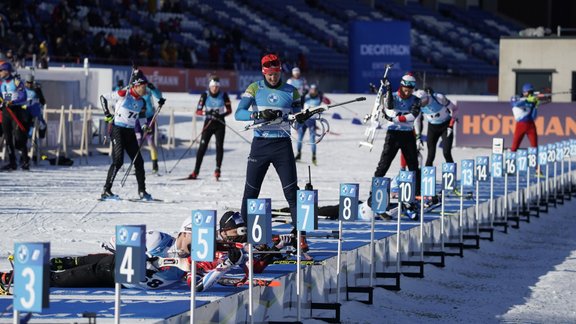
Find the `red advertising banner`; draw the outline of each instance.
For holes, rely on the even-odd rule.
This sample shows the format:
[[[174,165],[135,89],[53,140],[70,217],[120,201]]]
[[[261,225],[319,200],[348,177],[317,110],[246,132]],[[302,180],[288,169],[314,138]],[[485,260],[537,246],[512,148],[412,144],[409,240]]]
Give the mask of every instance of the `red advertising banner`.
[[[154,84],[160,91],[167,92],[188,92],[188,75],[186,69],[167,68],[157,67],[140,67],[150,82],[154,83]]]
[[[466,102],[458,101],[458,107],[459,121],[457,125],[456,142],[457,147],[492,147],[492,138],[499,137],[504,138],[505,147],[510,147],[515,127],[515,123],[510,102]],[[536,122],[539,144],[545,144],[576,137],[576,103],[550,103],[539,107]],[[525,136],[520,147],[529,147],[529,142]]]
[[[236,71],[224,70],[205,70],[195,69],[193,70],[188,70],[189,87],[187,91],[197,92],[201,92],[207,90],[209,81],[211,76],[216,75],[220,80],[221,90],[225,91],[229,93],[236,93],[238,90],[237,84],[238,78]]]

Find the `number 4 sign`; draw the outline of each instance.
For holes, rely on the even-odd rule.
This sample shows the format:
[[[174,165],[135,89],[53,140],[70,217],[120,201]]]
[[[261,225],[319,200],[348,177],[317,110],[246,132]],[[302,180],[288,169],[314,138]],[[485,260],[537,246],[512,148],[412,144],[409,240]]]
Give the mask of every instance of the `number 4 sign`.
[[[15,252],[14,275],[14,309],[17,311],[36,312],[38,313],[49,306],[49,282],[48,277],[50,254],[50,247],[49,243],[16,243],[14,248]]]
[[[215,228],[216,210],[192,210],[192,224],[191,235],[192,239],[191,254],[192,260],[197,261],[213,261],[215,256]]]
[[[146,253],[145,238],[146,229],[145,225],[116,225],[116,242],[115,265],[115,282],[123,284],[132,284],[140,282],[145,278],[146,260],[145,251]]]

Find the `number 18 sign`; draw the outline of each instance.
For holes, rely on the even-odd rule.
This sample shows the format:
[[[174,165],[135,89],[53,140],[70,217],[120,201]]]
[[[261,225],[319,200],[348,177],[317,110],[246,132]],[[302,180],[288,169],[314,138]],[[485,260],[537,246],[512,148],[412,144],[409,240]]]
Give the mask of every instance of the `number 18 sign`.
[[[192,210],[192,230],[191,235],[192,239],[191,254],[192,260],[197,261],[213,261],[215,254],[215,228],[216,210]],[[236,221],[243,221],[238,213],[233,216],[240,218]]]
[[[15,243],[14,282],[14,309],[18,311],[37,312],[42,312],[42,309],[49,307],[49,275],[50,247],[49,243]]]

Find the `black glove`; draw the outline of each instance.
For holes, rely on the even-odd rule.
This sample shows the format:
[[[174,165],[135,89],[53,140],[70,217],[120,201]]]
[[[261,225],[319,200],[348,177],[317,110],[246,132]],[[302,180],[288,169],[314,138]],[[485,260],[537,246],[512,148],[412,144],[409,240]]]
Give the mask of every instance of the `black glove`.
[[[212,109],[213,110],[208,110],[207,114],[214,117],[220,117],[220,114],[218,110]]]
[[[228,250],[228,259],[234,264],[238,264],[242,256],[240,249],[233,247]]]
[[[156,88],[154,84],[152,83],[148,83],[148,88],[151,90],[155,90]]]
[[[430,87],[426,87],[425,90],[429,96],[433,95],[434,92],[432,88]]]
[[[390,116],[384,111],[383,113],[384,117],[387,121],[393,122],[394,120],[394,118]]]
[[[158,101],[158,105],[161,106],[163,106],[166,101],[166,99],[164,98],[160,98]]]
[[[312,113],[308,111],[306,112],[299,113],[295,115],[295,120],[299,123],[301,124],[308,120],[309,118],[313,116],[313,113]]]
[[[257,112],[256,114],[256,118],[259,119],[263,119],[267,121],[269,121],[273,120],[282,116],[282,111],[269,109],[265,109],[265,110]]]
[[[420,101],[418,100],[411,106],[410,113],[415,117],[417,117],[420,113],[421,109],[420,105]]]
[[[386,91],[390,91],[391,89],[391,85],[389,80],[387,79],[389,78],[383,78],[381,81],[381,83],[383,87]]]

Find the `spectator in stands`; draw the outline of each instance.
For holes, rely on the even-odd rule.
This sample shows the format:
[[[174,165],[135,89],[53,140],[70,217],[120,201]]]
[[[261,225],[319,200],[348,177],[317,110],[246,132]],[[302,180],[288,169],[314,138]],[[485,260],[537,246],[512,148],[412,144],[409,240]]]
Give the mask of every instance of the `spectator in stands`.
[[[288,79],[286,83],[291,85],[295,87],[298,91],[301,97],[305,95],[308,90],[308,85],[306,79],[301,75],[301,71],[299,67],[296,67],[292,68],[292,77]]]
[[[2,124],[5,142],[8,150],[9,163],[3,166],[2,170],[17,170],[16,157],[16,149],[21,152],[20,164],[23,170],[29,170],[30,165],[27,146],[30,116],[27,109],[23,109],[26,103],[27,97],[26,91],[24,85],[18,76],[14,74],[13,66],[10,62],[4,61],[0,63],[0,75],[1,83],[0,87],[2,111]]]
[[[421,99],[421,111],[423,115],[428,123],[427,134],[427,143],[428,153],[425,165],[432,166],[435,158],[437,142],[442,137],[443,154],[446,162],[453,163],[454,161],[451,153],[454,136],[453,133],[453,127],[457,120],[457,106],[453,103],[444,95],[435,91],[429,87],[424,90],[420,90],[416,91],[415,96]]]
[[[226,92],[220,90],[220,78],[213,76],[209,82],[209,89],[201,95],[200,99],[197,106],[196,115],[206,116],[202,132],[200,144],[197,153],[194,171],[188,177],[188,179],[196,179],[200,171],[202,161],[212,135],[215,135],[216,141],[216,168],[214,172],[214,177],[218,180],[221,174],[221,168],[224,152],[224,142],[226,126],[224,118],[232,113],[230,98]]]
[[[513,153],[518,149],[525,134],[528,138],[530,143],[530,147],[538,147],[537,129],[535,124],[535,120],[537,116],[537,109],[540,104],[550,103],[552,97],[543,95],[544,94],[535,95],[534,90],[534,86],[530,83],[525,83],[522,87],[522,94],[518,96],[513,96],[511,99],[512,110],[516,123],[512,144],[510,149]]]
[[[296,161],[300,161],[301,157],[302,146],[304,135],[308,129],[310,139],[310,143],[312,154],[312,162],[315,166],[317,164],[316,151],[316,121],[313,117],[301,124],[296,122],[298,135]],[[316,84],[311,84],[308,92],[304,98],[304,109],[306,109],[319,106],[323,103],[327,104],[331,103],[329,99],[324,97],[322,93],[317,88]]]

